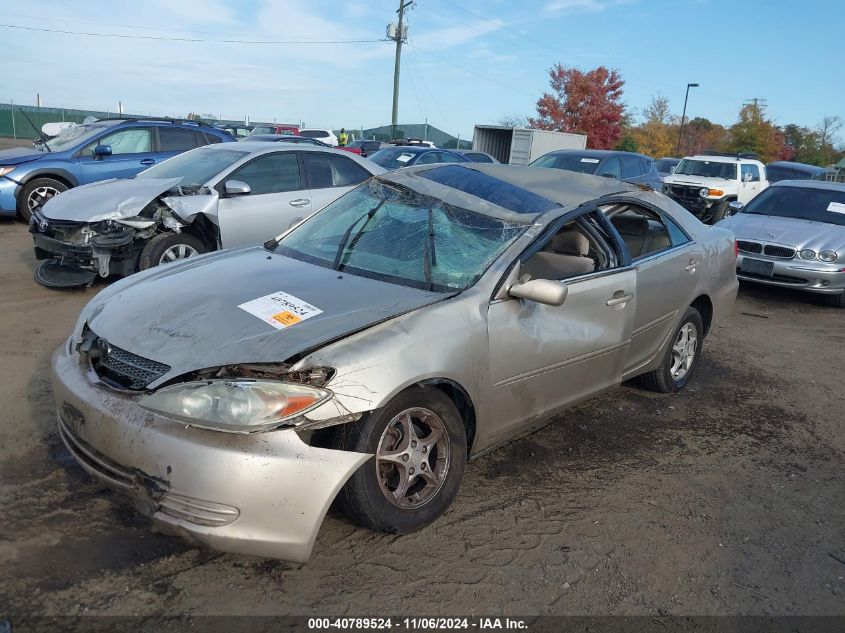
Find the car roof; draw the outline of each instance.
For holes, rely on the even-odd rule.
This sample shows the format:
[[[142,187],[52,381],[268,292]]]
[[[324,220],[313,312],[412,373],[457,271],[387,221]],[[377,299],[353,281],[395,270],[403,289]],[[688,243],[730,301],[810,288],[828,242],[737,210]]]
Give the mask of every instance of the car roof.
[[[519,214],[457,189],[437,183],[424,177],[427,170],[448,168],[472,170],[525,190],[566,208],[574,208],[585,202],[611,194],[620,193],[637,193],[642,191],[637,187],[617,180],[551,168],[479,163],[450,163],[410,167],[388,172],[378,177],[383,180],[406,186],[420,193],[437,197],[448,203],[499,218],[527,221],[540,214]]]
[[[249,141],[243,140],[235,144],[224,143],[208,145],[198,149],[204,149],[210,151],[222,151],[226,150],[245,151],[255,154],[284,151],[296,151],[323,152],[347,157],[356,155],[329,147],[324,147],[310,144],[305,147],[295,143],[274,143],[263,141]]]
[[[750,163],[763,164],[760,160],[752,158],[740,157],[732,155],[728,156],[705,154],[689,156],[684,158],[712,162],[735,163],[745,162]]]
[[[782,180],[769,185],[772,187],[784,187],[807,188],[827,190],[841,192],[845,192],[845,183],[816,180]]]
[[[547,153],[553,155],[564,155],[568,154],[588,157],[601,158],[612,156],[617,156],[630,155],[653,160],[649,157],[639,153],[616,150],[582,149],[564,149],[560,150],[555,150]]]
[[[297,135],[283,134],[253,134],[243,138],[245,139],[253,139],[253,141],[240,141],[243,142],[252,142],[255,140],[274,141],[276,142],[283,141],[287,139],[301,139],[309,143],[313,142],[315,139],[310,138]]]
[[[409,153],[419,154],[431,151],[442,151],[451,152],[451,150],[440,148],[434,148],[426,146],[416,145],[394,145],[388,144],[388,146],[379,151],[394,149]]]
[[[788,161],[775,161],[767,163],[766,167],[774,166],[778,166],[794,168],[800,168],[804,169],[808,171],[826,171],[824,167],[821,167],[813,165],[796,162]]]

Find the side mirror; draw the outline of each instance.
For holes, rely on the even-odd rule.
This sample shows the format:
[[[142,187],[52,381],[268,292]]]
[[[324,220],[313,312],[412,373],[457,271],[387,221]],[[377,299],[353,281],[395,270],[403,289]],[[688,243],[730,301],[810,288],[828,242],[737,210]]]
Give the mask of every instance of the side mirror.
[[[743,175],[743,182],[747,182],[746,183],[751,181],[753,177],[751,173],[749,172],[748,172]]]
[[[744,205],[738,201],[731,201],[728,205],[731,215],[740,212]]]
[[[112,147],[109,145],[98,145],[94,147],[93,153],[95,157],[99,157],[101,158],[107,156],[112,155]]]
[[[566,284],[557,281],[542,279],[534,279],[523,283],[513,284],[508,290],[508,294],[512,297],[523,299],[546,305],[555,306],[559,306],[563,304],[568,293],[568,288]]]
[[[247,183],[236,180],[229,180],[225,182],[224,189],[225,196],[232,197],[251,194],[251,188]]]

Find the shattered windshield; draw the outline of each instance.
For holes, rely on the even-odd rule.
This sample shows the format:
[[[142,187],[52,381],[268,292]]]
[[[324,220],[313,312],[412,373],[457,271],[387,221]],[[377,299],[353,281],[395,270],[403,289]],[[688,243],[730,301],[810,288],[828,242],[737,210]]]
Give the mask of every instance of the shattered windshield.
[[[46,144],[51,151],[62,151],[83,144],[98,134],[105,131],[113,126],[113,124],[102,124],[74,125],[63,129],[59,135],[52,139],[47,141]]]
[[[737,179],[736,163],[686,159],[682,159],[673,173],[676,175],[686,175],[721,178],[729,180]]]
[[[160,179],[181,178],[180,186],[198,186],[206,183],[222,171],[250,153],[244,150],[204,148],[198,148],[178,155],[148,169],[135,176],[139,179]]]
[[[280,239],[275,249],[278,253],[351,274],[374,278],[402,285],[443,292],[462,290],[472,286],[504,249],[529,226],[530,222],[509,222],[447,204],[440,200],[373,179],[332,203]]]

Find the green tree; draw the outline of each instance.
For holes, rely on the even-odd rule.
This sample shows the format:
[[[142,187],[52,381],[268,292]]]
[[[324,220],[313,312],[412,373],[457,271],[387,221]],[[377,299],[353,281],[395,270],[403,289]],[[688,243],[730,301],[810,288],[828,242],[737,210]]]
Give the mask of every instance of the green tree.
[[[769,120],[765,117],[761,107],[756,104],[745,104],[740,111],[738,121],[729,130],[726,150],[734,152],[753,152],[757,154],[761,161],[766,162],[780,158],[784,155],[784,137],[778,128]]]

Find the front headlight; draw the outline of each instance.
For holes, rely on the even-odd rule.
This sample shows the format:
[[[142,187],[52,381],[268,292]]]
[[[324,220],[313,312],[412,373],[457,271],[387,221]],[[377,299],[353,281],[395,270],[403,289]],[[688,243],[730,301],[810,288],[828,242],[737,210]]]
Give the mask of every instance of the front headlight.
[[[327,390],[314,387],[270,380],[221,379],[183,383],[163,388],[141,399],[138,404],[149,410],[200,427],[244,433],[263,431],[279,426],[282,422],[302,414],[318,406],[331,397],[331,393]]]
[[[709,188],[702,188],[699,192],[699,193],[701,197],[706,197],[708,196],[710,192]]]
[[[821,261],[830,263],[831,262],[835,262],[839,256],[836,252],[829,250],[823,250],[818,253],[818,257]]]
[[[8,174],[13,171],[16,167],[14,166],[0,166],[0,177],[4,176]]]
[[[804,249],[799,252],[800,258],[806,260],[811,260],[815,259],[816,255],[815,251],[811,249]]]

